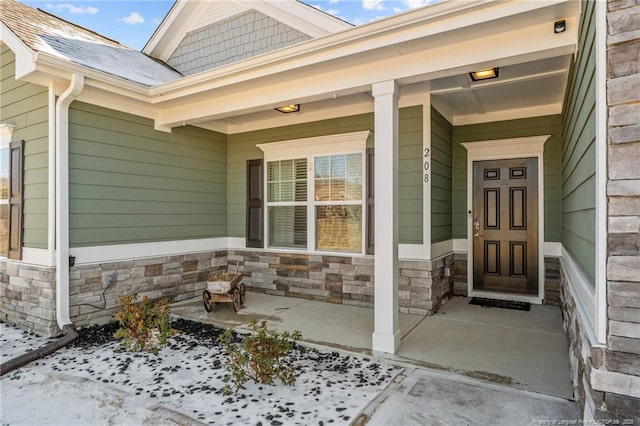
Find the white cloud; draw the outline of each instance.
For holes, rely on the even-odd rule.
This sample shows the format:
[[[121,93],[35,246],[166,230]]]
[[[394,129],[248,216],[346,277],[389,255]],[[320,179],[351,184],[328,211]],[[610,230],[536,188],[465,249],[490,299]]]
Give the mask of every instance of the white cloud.
[[[317,9],[334,16],[338,17],[338,15],[340,12],[340,10],[339,9],[331,8],[326,9],[319,5],[313,4],[311,6]]]
[[[151,19],[151,23],[155,25],[159,25],[162,21],[163,20],[157,17],[152,17]]]
[[[362,0],[362,8],[366,10],[384,10],[385,8],[384,4],[384,0]]]
[[[55,4],[49,3],[46,5],[47,9],[53,10],[57,12],[62,12],[66,10],[67,11],[72,14],[88,14],[92,15],[96,14],[99,10],[98,8],[91,6],[78,6],[68,3],[57,3]]]
[[[435,3],[440,0],[403,0],[403,2],[409,9],[413,9],[428,5],[429,4]]]
[[[342,0],[329,0],[329,3],[332,4],[336,4],[340,2]]]
[[[131,25],[144,23],[145,21],[144,17],[138,12],[130,12],[130,14],[122,18],[121,21],[127,24],[131,24]]]

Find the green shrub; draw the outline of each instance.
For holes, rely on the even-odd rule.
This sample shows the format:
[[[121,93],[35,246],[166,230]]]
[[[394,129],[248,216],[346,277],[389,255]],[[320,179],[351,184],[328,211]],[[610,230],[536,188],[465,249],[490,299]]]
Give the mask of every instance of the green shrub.
[[[233,389],[228,383],[223,389],[224,395],[239,391],[247,381],[252,380],[252,382],[272,385],[276,379],[287,385],[293,385],[299,373],[293,364],[286,363],[286,357],[291,349],[294,341],[301,339],[300,331],[278,333],[267,329],[266,321],[259,322],[251,321],[249,325],[253,334],[244,337],[240,343],[236,342],[233,332],[230,328],[218,337],[218,341],[226,351],[229,358],[226,365],[226,369],[229,374],[225,376],[224,382],[233,382]]]
[[[169,301],[165,299],[154,302],[145,295],[141,302],[136,303],[138,297],[136,293],[120,298],[121,310],[113,315],[119,321],[120,327],[113,336],[118,340],[123,339],[122,345],[125,349],[133,352],[148,351],[157,354],[160,347],[166,345],[169,337],[175,334],[176,330],[172,329],[170,316]]]

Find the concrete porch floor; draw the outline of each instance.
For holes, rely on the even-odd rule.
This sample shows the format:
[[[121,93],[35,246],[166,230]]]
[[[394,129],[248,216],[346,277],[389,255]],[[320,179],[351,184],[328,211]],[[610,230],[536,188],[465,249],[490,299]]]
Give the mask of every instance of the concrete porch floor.
[[[557,307],[533,304],[529,312],[497,308],[487,308],[468,304],[469,299],[455,296],[433,316],[426,317],[399,313],[399,323],[402,339],[398,352],[394,355],[377,353],[373,355],[388,361],[454,372],[475,378],[536,392],[568,398],[572,397],[567,343],[562,327],[561,311]],[[207,313],[200,298],[182,301],[172,305],[172,313],[178,317],[235,329],[242,332],[248,330],[247,323],[251,320],[266,320],[269,328],[281,331],[301,330],[304,341],[354,352],[371,354],[371,339],[374,323],[374,309],[247,292],[246,304],[235,314],[230,303],[217,304],[211,313]]]

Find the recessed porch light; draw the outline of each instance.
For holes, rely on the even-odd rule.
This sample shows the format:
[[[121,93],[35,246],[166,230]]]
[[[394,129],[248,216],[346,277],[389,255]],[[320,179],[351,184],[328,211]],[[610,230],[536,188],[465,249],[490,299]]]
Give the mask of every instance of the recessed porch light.
[[[470,76],[473,81],[477,81],[489,79],[497,78],[499,74],[499,68],[495,67],[497,68],[493,68],[476,71],[469,73]]]
[[[298,112],[300,109],[300,104],[292,104],[288,105],[276,108],[274,109],[276,110],[283,113],[289,113]]]

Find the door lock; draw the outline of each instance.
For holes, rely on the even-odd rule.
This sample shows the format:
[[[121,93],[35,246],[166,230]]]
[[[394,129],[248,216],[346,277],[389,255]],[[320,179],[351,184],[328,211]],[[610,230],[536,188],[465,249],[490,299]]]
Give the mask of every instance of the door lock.
[[[475,237],[483,236],[480,233],[480,223],[478,219],[476,218],[473,223],[474,234],[474,238]]]

